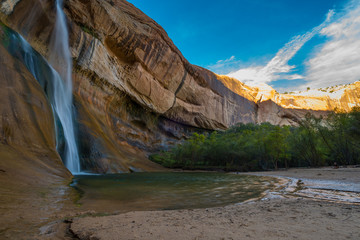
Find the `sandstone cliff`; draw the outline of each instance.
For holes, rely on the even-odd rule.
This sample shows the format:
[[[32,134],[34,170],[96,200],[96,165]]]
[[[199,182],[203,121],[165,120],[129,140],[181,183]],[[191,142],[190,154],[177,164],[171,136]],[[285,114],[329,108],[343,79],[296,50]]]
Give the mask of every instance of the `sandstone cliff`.
[[[237,123],[252,123],[295,124],[309,112],[318,115],[326,114],[336,109],[348,111],[359,102],[360,83],[328,90],[327,95],[321,90],[323,97],[312,91],[293,95],[276,93],[272,88],[252,88],[234,79],[218,75],[188,62],[159,25],[125,0],[64,0],[68,24],[73,61],[74,103],[76,110],[77,133],[83,170],[104,173],[164,170],[146,158],[149,153],[168,148],[197,131],[220,130]],[[0,197],[1,207],[0,235],[15,225],[21,229],[22,233],[30,237],[39,222],[49,221],[48,216],[64,208],[63,200],[69,196],[67,184],[72,176],[64,166],[56,149],[53,113],[46,97],[46,86],[34,78],[19,57],[9,51],[11,29],[21,34],[38,53],[40,58],[49,56],[48,48],[55,20],[54,1],[36,0],[0,0],[0,167]]]
[[[4,46],[9,47],[11,35],[5,26],[0,25],[0,115],[0,200],[1,204],[0,237],[2,239],[2,233],[8,229],[18,226],[21,231],[13,232],[14,239],[21,232],[29,238],[35,224],[38,224],[38,218],[44,218],[56,210],[55,202],[60,203],[65,196],[67,190],[66,185],[71,179],[71,174],[63,165],[60,157],[56,150],[54,123],[51,107],[40,84],[35,79],[17,56],[12,56]],[[38,216],[34,217],[34,210]],[[45,204],[50,204],[45,209]],[[31,208],[33,212],[29,212]]]
[[[74,63],[73,77],[74,85],[74,96],[78,122],[80,151],[84,167],[99,172],[122,172],[144,170],[155,170],[160,168],[146,159],[148,153],[169,147],[193,132],[226,128],[237,123],[253,123],[270,122],[274,124],[295,124],[309,111],[318,115],[334,110],[335,106],[345,110],[359,98],[357,85],[338,101],[333,101],[328,98],[282,95],[278,94],[272,89],[251,88],[234,79],[217,75],[205,69],[190,64],[183,56],[160,26],[127,1],[121,0],[87,0],[67,0],[64,5],[70,31],[70,42]],[[49,41],[54,23],[54,2],[37,0],[2,0],[1,6],[0,20],[22,34],[41,55],[47,58]]]
[[[280,94],[270,86],[266,84],[261,84],[256,87],[251,87],[246,85],[235,79],[224,76],[218,76],[218,79],[228,88],[240,95],[245,97],[250,100],[256,102],[258,106],[257,123],[268,122],[277,125],[297,125],[297,122],[303,118],[306,113],[310,113],[318,117],[322,115],[326,115],[330,112],[337,111],[348,112],[354,107],[360,106],[360,81],[350,84],[317,89]]]
[[[276,103],[286,108],[301,109],[310,109],[320,111],[343,111],[348,112],[354,107],[360,106],[360,81],[350,84],[317,89],[304,91],[305,92],[296,92],[289,94],[279,94],[274,96],[273,98]]]
[[[209,71],[192,65],[185,59],[160,26],[126,1],[69,1],[64,2],[69,22],[70,40],[74,62],[74,92],[77,109],[83,158],[92,169],[107,172],[137,170],[158,168],[146,160],[146,153],[169,146],[197,129],[223,129],[238,122],[256,122],[257,105],[252,101],[231,91],[218,81],[217,76]],[[27,1],[4,1],[2,5],[2,20],[18,32],[22,33],[37,51],[46,57],[54,16],[53,3],[33,0]],[[30,14],[24,9],[31,9]]]

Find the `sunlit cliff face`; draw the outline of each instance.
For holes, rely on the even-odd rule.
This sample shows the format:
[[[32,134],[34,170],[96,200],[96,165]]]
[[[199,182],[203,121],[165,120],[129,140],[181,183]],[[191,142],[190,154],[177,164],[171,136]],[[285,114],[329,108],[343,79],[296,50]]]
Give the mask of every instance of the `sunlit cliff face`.
[[[352,84],[336,86],[332,87],[309,90],[301,92],[297,92],[289,94],[279,94],[275,95],[274,101],[280,105],[285,108],[306,109],[329,111],[333,111],[337,110],[342,111],[350,111],[353,107],[360,106],[360,80]]]
[[[326,88],[315,89],[311,89],[304,91],[300,91],[281,94],[267,84],[261,84],[250,86],[244,84],[232,78],[225,76],[219,76],[219,80],[227,87],[234,92],[258,103],[270,100],[284,108],[291,109],[302,109],[320,111],[349,111],[354,107],[360,106],[360,81],[355,82],[352,84],[335,86]]]

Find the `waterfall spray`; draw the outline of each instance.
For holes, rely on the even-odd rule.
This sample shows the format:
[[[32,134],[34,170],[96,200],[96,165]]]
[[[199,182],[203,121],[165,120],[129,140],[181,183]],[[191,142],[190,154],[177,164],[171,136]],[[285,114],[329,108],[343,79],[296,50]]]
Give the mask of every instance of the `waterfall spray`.
[[[63,3],[62,0],[56,0],[56,18],[55,27],[53,31],[49,51],[50,53],[49,58],[49,62],[59,74],[58,75],[62,81],[57,81],[58,85],[54,86],[54,101],[53,108],[57,115],[57,116],[61,123],[65,143],[63,155],[66,167],[73,173],[80,173],[80,163],[75,136],[73,119],[72,102],[72,62],[69,44],[69,35],[68,33],[65,15],[62,8]],[[57,148],[59,148],[60,139],[57,140]],[[57,134],[57,138],[59,138],[59,134]]]

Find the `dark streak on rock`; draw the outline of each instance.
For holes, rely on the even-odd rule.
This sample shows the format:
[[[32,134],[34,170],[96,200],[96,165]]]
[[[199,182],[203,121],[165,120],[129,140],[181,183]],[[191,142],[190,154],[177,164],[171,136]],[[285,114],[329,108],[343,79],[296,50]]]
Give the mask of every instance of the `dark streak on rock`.
[[[167,111],[171,110],[174,106],[176,102],[178,92],[180,91],[183,86],[187,76],[187,72],[186,70],[180,84],[179,85],[174,94],[175,96],[174,95],[174,100],[172,105]]]

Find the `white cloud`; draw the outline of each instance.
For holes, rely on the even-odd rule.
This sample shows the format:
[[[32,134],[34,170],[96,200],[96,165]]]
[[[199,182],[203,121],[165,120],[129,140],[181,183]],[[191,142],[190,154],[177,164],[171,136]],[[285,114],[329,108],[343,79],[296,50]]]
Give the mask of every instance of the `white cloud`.
[[[217,64],[223,64],[231,62],[235,60],[235,56],[231,56],[229,59],[221,60],[217,61]]]
[[[268,83],[280,79],[294,80],[299,79],[303,79],[304,77],[298,74],[293,74],[291,73],[295,66],[290,66],[288,63],[301,48],[302,46],[312,38],[326,27],[329,22],[334,14],[334,10],[330,10],[324,22],[310,31],[304,34],[293,37],[291,41],[287,43],[284,47],[277,52],[276,56],[269,61],[265,66],[256,66],[240,69],[234,72],[232,72],[227,76],[233,77],[241,81],[251,85],[255,85],[259,84]]]
[[[235,56],[231,56],[230,58],[223,60],[219,60],[215,63],[217,64],[210,65],[206,67],[208,69],[219,74],[225,74],[234,69],[236,69],[241,62],[242,61],[237,60]]]
[[[216,63],[220,63],[224,62],[227,63],[225,62],[230,62],[234,60],[235,60],[235,56],[232,56],[228,59],[224,60],[220,60]]]
[[[323,87],[333,85],[350,83],[360,79],[360,2],[355,0],[350,2],[343,17],[330,24],[330,25],[321,30],[321,34],[330,38],[314,55],[308,62],[307,65],[306,79],[310,87]]]

